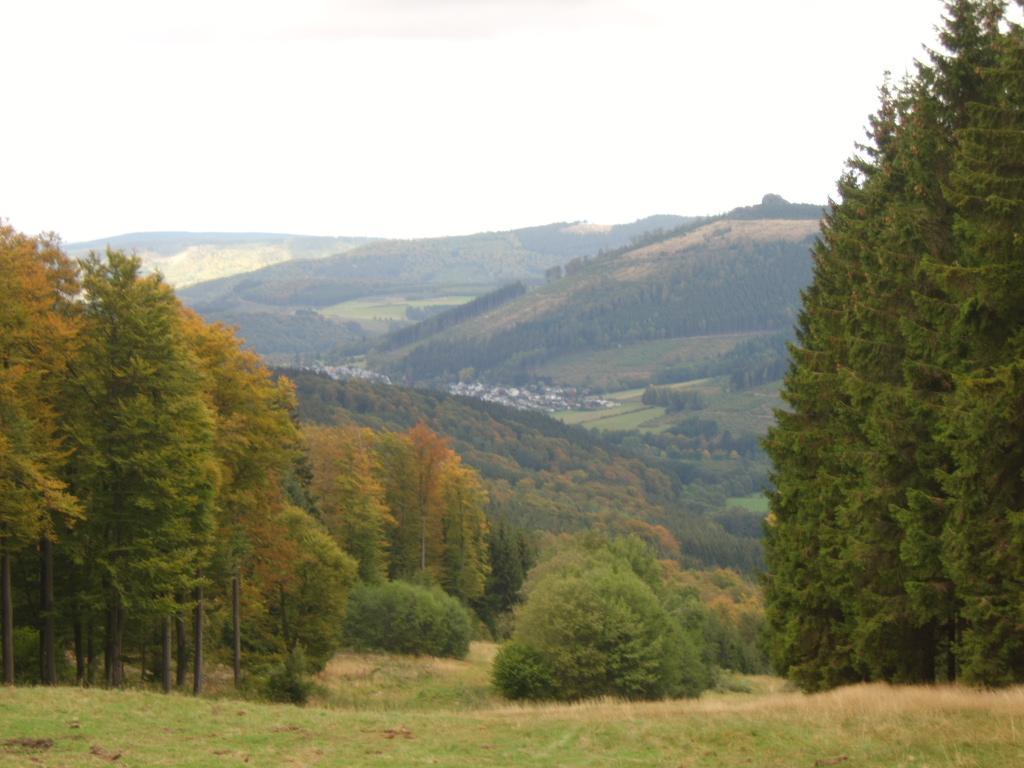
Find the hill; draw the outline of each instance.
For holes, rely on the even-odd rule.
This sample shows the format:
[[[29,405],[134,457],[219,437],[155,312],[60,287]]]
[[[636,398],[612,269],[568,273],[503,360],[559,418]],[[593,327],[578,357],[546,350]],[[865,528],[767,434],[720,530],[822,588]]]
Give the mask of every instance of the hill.
[[[300,419],[320,423],[356,423],[379,429],[402,431],[422,421],[435,431],[452,437],[454,449],[485,478],[490,496],[489,517],[506,519],[524,528],[563,532],[595,528],[618,534],[636,533],[650,542],[661,555],[695,567],[724,566],[750,573],[762,568],[760,510],[741,515],[748,524],[738,524],[728,499],[759,491],[766,481],[766,468],[753,443],[753,452],[744,456],[728,446],[694,442],[686,436],[669,435],[649,442],[614,442],[602,434],[556,421],[544,414],[518,410],[473,399],[354,380],[337,381],[307,371],[285,371],[297,386]]]
[[[283,346],[283,335],[266,333],[268,314],[276,325],[303,325],[292,320],[299,311],[314,311],[333,322],[356,323],[347,330],[339,327],[335,338],[316,341],[308,358],[330,354],[338,344],[358,338],[379,334],[519,280],[536,284],[544,280],[546,271],[572,259],[623,246],[651,232],[677,227],[693,219],[667,215],[650,217],[628,224],[605,226],[564,222],[510,231],[414,240],[381,240],[340,244],[329,254],[330,243],[323,243],[307,257],[277,259],[277,263],[188,286],[178,292],[182,299],[210,320],[220,320],[238,326],[252,348],[279,361],[290,361],[296,350]]]
[[[140,257],[147,272],[160,271],[169,283],[179,289],[201,282],[256,270],[271,265],[299,259],[310,260],[320,259],[347,251],[372,241],[364,237],[321,237],[274,233],[245,233],[139,232],[68,244],[65,251],[74,258],[84,257],[89,251],[103,252],[107,247],[136,253]]]
[[[442,323],[443,313],[432,319],[436,332],[419,334],[414,327],[402,333],[416,341],[401,346],[392,335],[372,344],[367,364],[406,382],[450,382],[468,374],[489,381],[514,383],[546,378],[584,384],[550,372],[550,366],[603,350],[626,356],[630,347],[667,340],[730,335],[734,346],[756,335],[788,333],[794,322],[801,291],[811,280],[810,247],[817,235],[820,207],[790,204],[771,194],[760,204],[652,235],[633,246],[568,262],[563,275],[512,301],[458,323]],[[649,381],[665,368],[693,365],[694,360],[677,357],[673,362],[662,348],[659,360],[645,370]]]

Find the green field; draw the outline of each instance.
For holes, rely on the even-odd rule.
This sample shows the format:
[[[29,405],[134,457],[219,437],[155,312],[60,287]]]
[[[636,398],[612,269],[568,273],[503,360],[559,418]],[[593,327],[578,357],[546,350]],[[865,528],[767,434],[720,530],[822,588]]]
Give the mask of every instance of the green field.
[[[760,493],[739,497],[731,497],[726,500],[727,507],[737,507],[754,512],[765,514],[769,513],[769,499]]]
[[[664,408],[644,405],[641,400],[644,390],[640,388],[607,393],[603,397],[621,404],[617,407],[596,411],[568,411],[551,414],[565,423],[599,429],[616,430],[638,429],[656,432],[666,430],[683,419],[694,418],[714,420],[722,431],[728,430],[735,435],[750,434],[763,435],[774,422],[774,410],[784,405],[778,394],[779,382],[739,392],[730,392],[724,389],[724,379],[701,379],[667,386],[673,389],[697,390],[704,396],[707,406],[700,410],[667,414]]]
[[[644,391],[642,388],[617,392],[604,395],[606,399],[612,400],[620,404],[616,407],[593,411],[569,411],[557,412],[552,415],[565,423],[606,430],[654,429],[658,431],[662,428],[654,426],[657,421],[665,416],[665,409],[661,407],[644,405],[641,400]]]
[[[387,323],[407,320],[406,309],[411,308],[440,307],[448,307],[461,305],[473,299],[474,295],[444,295],[435,297],[417,298],[398,296],[381,296],[361,298],[340,303],[320,310],[321,314],[336,320],[351,320],[367,326],[367,330],[387,330]]]
[[[498,698],[487,685],[492,645],[475,644],[468,661],[349,654],[341,654],[319,678],[326,692],[305,709],[218,696],[201,700],[138,690],[111,691],[70,688],[0,688],[0,766],[96,767],[101,766],[353,766],[504,766],[535,766],[716,768],[730,766],[781,768],[841,765],[853,768],[1007,768],[1024,764],[1024,688],[987,692],[955,687],[899,687],[860,685],[810,697],[789,690],[776,678],[739,678],[697,700],[640,703],[600,700],[571,705],[512,705]]]

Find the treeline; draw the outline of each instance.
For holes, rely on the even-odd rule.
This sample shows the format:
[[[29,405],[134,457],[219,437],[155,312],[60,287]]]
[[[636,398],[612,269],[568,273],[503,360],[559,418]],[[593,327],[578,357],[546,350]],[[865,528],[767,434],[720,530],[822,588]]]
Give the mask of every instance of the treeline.
[[[403,381],[456,380],[459,370],[470,367],[487,377],[509,383],[530,380],[533,367],[558,355],[610,347],[617,344],[697,335],[785,330],[792,324],[801,289],[810,281],[811,262],[807,256],[811,239],[799,242],[741,243],[692,249],[682,263],[659,265],[658,273],[649,280],[625,283],[604,274],[606,259],[593,259],[582,268],[590,276],[573,290],[571,301],[562,302],[551,312],[477,338],[438,338],[419,345],[396,361],[384,364],[388,372]]]
[[[760,541],[732,535],[711,518],[716,510],[724,508],[727,495],[744,495],[763,486],[764,462],[731,455],[733,445],[718,439],[721,461],[707,462],[710,443],[672,435],[656,436],[664,445],[647,444],[645,435],[607,435],[564,424],[544,414],[520,411],[483,401],[355,380],[337,381],[305,371],[287,371],[297,387],[301,419],[325,424],[355,423],[379,430],[403,431],[421,421],[435,431],[451,436],[455,450],[483,476],[489,495],[489,517],[509,520],[528,530],[571,531],[596,528],[619,534],[637,533],[661,555],[694,567],[722,566],[752,574],[764,566]],[[757,453],[756,438],[750,438],[749,451]]]
[[[374,342],[373,349],[380,351],[388,351],[417,342],[456,325],[468,319],[482,314],[525,294],[527,288],[520,282],[515,282],[478,297],[468,302],[438,313],[411,326],[399,329]]]
[[[260,666],[298,652],[321,664],[340,646],[347,594],[353,585],[398,577],[436,583],[482,613],[509,609],[527,566],[522,534],[511,528],[492,539],[484,513],[488,500],[481,480],[439,436],[420,424],[399,434],[339,427],[298,429],[293,385],[275,376],[223,326],[207,324],[180,304],[159,276],[141,277],[139,261],[114,250],[73,264],[54,240],[29,238],[3,225],[0,230],[0,360],[0,617],[4,680],[124,684],[128,666],[144,680],[159,681],[165,690],[184,686],[191,668],[193,692],[202,692],[205,653],[233,666],[236,684],[240,684],[242,654]]]
[[[694,363],[686,363],[670,366],[654,372],[651,377],[651,382],[656,385],[676,383],[711,377],[729,376],[729,390],[740,391],[782,379],[789,366],[789,356],[787,346],[792,337],[787,332],[758,335],[740,342],[727,352],[712,359]]]
[[[956,0],[947,3],[941,45],[903,84],[884,87],[862,154],[850,161],[815,250],[815,281],[805,294],[794,358],[783,393],[788,405],[765,444],[776,467],[769,531],[767,594],[771,650],[777,667],[808,690],[873,679],[912,682],[958,679],[991,686],[1024,682],[1024,248],[1024,29],[1006,17],[1003,1]]]

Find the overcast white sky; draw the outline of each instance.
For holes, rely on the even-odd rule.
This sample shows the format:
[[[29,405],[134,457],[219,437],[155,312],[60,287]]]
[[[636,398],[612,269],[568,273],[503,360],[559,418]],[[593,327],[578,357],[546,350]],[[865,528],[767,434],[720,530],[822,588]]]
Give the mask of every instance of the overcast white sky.
[[[0,68],[4,109],[0,121],[0,216],[22,231],[55,230],[68,242],[142,230],[267,231],[333,235],[428,236],[510,228],[562,220],[624,222],[655,213],[705,214],[755,202],[767,191],[801,202],[824,202],[875,105],[884,70],[901,75],[933,40],[943,7],[939,0],[701,0],[66,0],[0,0]]]

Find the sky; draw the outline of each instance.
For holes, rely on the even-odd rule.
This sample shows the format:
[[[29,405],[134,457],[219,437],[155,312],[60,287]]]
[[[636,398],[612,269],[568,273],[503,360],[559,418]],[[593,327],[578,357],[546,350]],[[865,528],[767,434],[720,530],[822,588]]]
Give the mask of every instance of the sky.
[[[557,221],[626,222],[657,213],[710,214],[757,202],[768,191],[798,202],[825,202],[877,104],[877,90],[887,69],[899,79],[935,40],[943,4],[937,0],[719,0],[91,0],[0,0],[0,68],[4,108],[0,118],[0,217],[24,232],[56,231],[67,243],[149,230],[252,231],[348,236],[422,237],[507,229]]]

